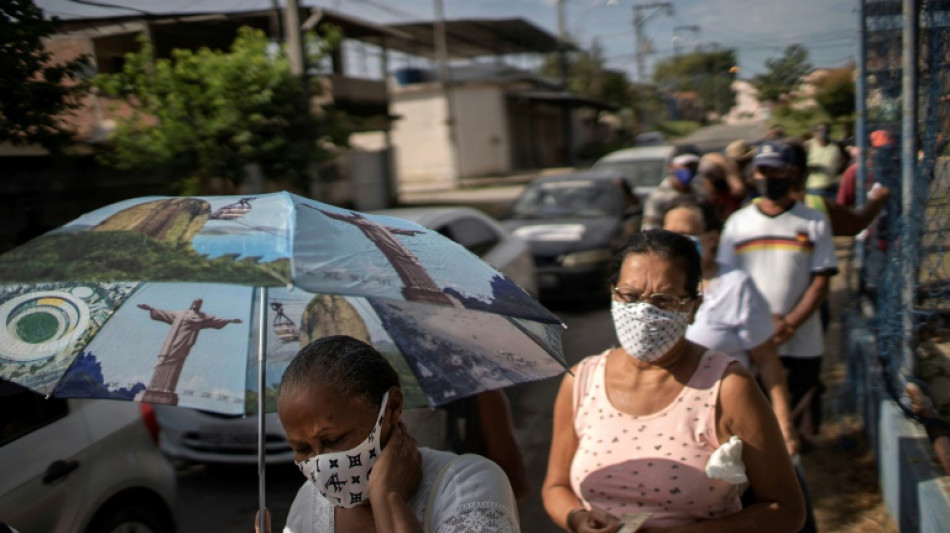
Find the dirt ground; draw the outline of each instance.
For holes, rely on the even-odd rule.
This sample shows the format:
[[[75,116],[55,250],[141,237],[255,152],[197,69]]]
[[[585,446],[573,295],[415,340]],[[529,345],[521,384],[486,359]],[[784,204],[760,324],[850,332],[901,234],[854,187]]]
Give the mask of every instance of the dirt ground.
[[[832,320],[826,335],[826,349],[823,367],[823,380],[827,389],[823,401],[825,417],[818,435],[813,438],[811,449],[801,455],[819,530],[823,533],[842,532],[854,533],[897,532],[897,528],[892,518],[887,513],[878,482],[878,475],[872,450],[864,434],[863,424],[857,416],[836,410],[845,380],[844,363],[839,341],[841,312],[854,302],[847,272],[850,267],[850,239],[836,240],[841,274],[832,278],[831,308]]]

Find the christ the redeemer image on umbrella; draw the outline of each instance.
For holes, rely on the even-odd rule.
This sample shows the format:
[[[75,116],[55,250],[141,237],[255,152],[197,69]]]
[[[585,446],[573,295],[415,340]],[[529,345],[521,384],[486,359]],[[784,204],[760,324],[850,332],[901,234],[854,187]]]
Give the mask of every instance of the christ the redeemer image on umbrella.
[[[220,329],[229,324],[238,324],[243,321],[237,318],[229,319],[220,318],[201,312],[202,300],[196,298],[188,309],[181,311],[169,311],[156,309],[146,304],[139,304],[138,307],[149,312],[151,319],[168,323],[171,327],[158,354],[158,360],[148,387],[136,401],[163,403],[173,405],[178,405],[178,397],[175,391],[184,364],[201,331],[209,328]]]
[[[386,257],[404,284],[402,293],[407,301],[417,301],[453,305],[452,300],[444,294],[419,261],[406,246],[397,239],[393,235],[413,236],[424,231],[395,228],[382,225],[355,212],[345,215],[321,209],[313,208],[327,216],[356,226]]]

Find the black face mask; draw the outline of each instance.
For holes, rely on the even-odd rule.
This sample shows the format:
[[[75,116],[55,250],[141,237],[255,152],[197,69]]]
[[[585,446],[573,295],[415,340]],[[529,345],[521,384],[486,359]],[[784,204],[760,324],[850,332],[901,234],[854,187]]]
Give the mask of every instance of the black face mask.
[[[778,200],[784,197],[788,194],[790,183],[789,179],[785,178],[766,178],[764,179],[756,179],[755,184],[760,195],[773,201]]]
[[[715,191],[719,193],[724,193],[729,192],[729,185],[725,179],[717,179],[712,181],[712,184]]]

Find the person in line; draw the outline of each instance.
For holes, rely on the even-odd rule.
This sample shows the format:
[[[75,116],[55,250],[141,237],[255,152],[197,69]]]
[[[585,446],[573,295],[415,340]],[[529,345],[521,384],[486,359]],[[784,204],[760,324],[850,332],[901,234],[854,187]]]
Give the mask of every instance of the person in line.
[[[890,195],[890,190],[882,185],[869,191],[865,205],[860,210],[855,210],[833,198],[808,192],[805,185],[807,177],[806,159],[807,155],[805,149],[801,144],[794,142],[787,143],[793,152],[794,168],[790,187],[792,198],[803,203],[807,206],[823,213],[828,217],[833,236],[854,237],[869,226],[878,216],[884,208]]]
[[[720,222],[725,221],[732,213],[740,208],[747,193],[747,189],[737,166],[728,158],[721,153],[711,152],[702,156],[698,167],[698,171],[703,189],[703,196],[708,202],[715,209]]]
[[[786,137],[785,130],[781,126],[777,124],[773,124],[766,132],[764,136],[764,140],[779,140]]]
[[[721,225],[711,205],[678,200],[669,206],[664,217],[664,229],[685,235],[696,243],[702,260],[702,283],[703,301],[692,324],[687,329],[686,338],[697,344],[726,353],[739,361],[752,375],[756,376],[767,393],[785,439],[786,448],[793,461],[797,478],[802,488],[806,507],[806,520],[801,532],[816,532],[815,518],[803,469],[796,459],[799,452],[800,440],[791,415],[790,399],[784,370],[771,337],[775,328],[768,303],[745,272],[720,266],[716,262]],[[743,495],[743,505],[756,501],[754,495],[747,493]]]
[[[890,192],[887,187],[879,186],[869,192],[865,205],[859,210],[852,209],[825,196],[806,192],[805,183],[807,172],[805,164],[806,158],[806,152],[803,146],[796,142],[789,142],[795,163],[792,175],[791,192],[792,198],[815,210],[825,214],[828,218],[833,236],[856,237],[875,221],[886,205]],[[820,307],[820,319],[823,332],[827,330],[830,323],[830,304],[826,299]],[[838,194],[843,190],[839,187]]]
[[[518,502],[522,502],[527,497],[531,489],[522,452],[514,431],[513,418],[509,400],[504,390],[490,390],[451,402],[438,408],[421,407],[404,410],[402,418],[420,446],[461,454],[472,453],[484,456],[500,466],[508,478]]]
[[[757,374],[769,397],[790,455],[798,454],[799,438],[791,418],[790,398],[783,368],[772,341],[775,329],[768,303],[745,272],[721,266],[715,261],[722,225],[711,205],[683,199],[675,201],[668,206],[664,218],[663,229],[689,237],[696,245],[701,258],[703,302],[686,331],[686,339],[707,348],[723,352],[739,361],[752,376]]]
[[[688,152],[674,156],[670,163],[670,174],[645,198],[642,225],[642,229],[655,229],[662,226],[662,217],[663,207],[669,202],[675,198],[683,196],[694,196],[698,194],[697,186],[693,182],[696,176],[700,159],[698,155]]]
[[[752,192],[752,184],[751,167],[750,163],[757,147],[750,145],[746,139],[739,139],[732,142],[726,146],[724,153],[728,160],[734,164],[738,170],[746,192],[745,198],[747,198],[749,193]]]
[[[806,142],[808,175],[806,186],[808,192],[831,199],[836,197],[839,176],[845,164],[839,144],[829,140],[829,124],[821,123],[814,128],[813,137]]]
[[[582,360],[563,380],[555,402],[552,445],[542,496],[546,512],[560,527],[573,532],[616,532],[625,513],[649,513],[641,532],[676,526],[677,531],[797,531],[803,520],[803,501],[778,423],[758,385],[735,360],[720,352],[709,350],[686,339],[685,332],[702,300],[699,289],[701,274],[700,258],[692,241],[681,235],[659,229],[637,233],[617,257],[618,265],[610,282],[613,296],[611,311],[620,346]],[[714,454],[728,455],[734,454],[737,477],[708,474]],[[748,483],[759,501],[743,510],[739,497]]]
[[[278,412],[298,467],[307,479],[292,502],[284,533],[373,531],[419,532],[519,531],[517,508],[509,482],[500,467],[478,455],[458,455],[418,447],[401,419],[404,399],[398,376],[385,358],[370,345],[346,336],[330,336],[311,342],[296,355],[282,377],[278,394]]]
[[[720,238],[717,262],[726,267],[745,271],[768,302],[777,326],[774,336],[782,362],[788,372],[788,384],[799,434],[806,437],[817,433],[821,415],[820,401],[822,390],[820,375],[824,342],[822,329],[817,311],[829,293],[829,278],[837,272],[837,261],[827,216],[796,201],[790,191],[796,170],[793,150],[787,143],[768,141],[760,146],[753,160],[756,185],[762,197],[736,212],[727,220]]]

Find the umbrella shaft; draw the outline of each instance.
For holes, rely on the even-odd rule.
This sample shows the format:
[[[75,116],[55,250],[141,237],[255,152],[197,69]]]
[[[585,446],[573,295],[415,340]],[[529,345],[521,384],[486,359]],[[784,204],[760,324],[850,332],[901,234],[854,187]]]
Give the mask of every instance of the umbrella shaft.
[[[257,400],[258,406],[258,461],[259,483],[259,527],[261,533],[265,533],[265,513],[266,509],[265,498],[265,475],[266,471],[265,460],[265,431],[266,381],[265,354],[266,342],[266,315],[267,293],[266,287],[260,287],[258,342],[258,396]]]

